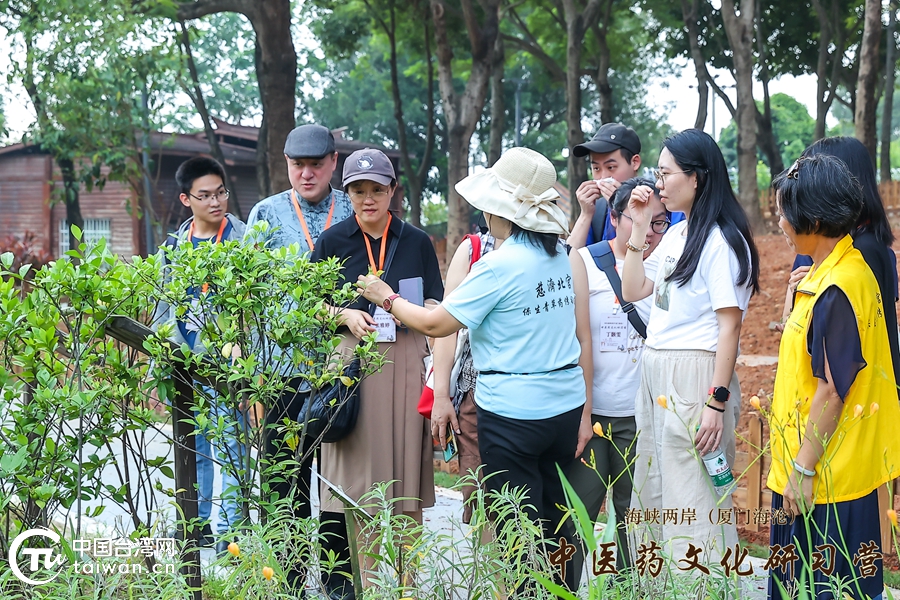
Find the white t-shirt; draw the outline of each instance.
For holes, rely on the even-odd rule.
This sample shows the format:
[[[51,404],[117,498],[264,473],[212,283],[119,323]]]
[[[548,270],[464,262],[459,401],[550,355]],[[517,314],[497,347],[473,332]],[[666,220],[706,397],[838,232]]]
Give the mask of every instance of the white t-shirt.
[[[719,329],[715,311],[726,307],[739,307],[745,315],[752,292],[749,282],[741,286],[736,283],[740,270],[738,259],[718,226],[714,226],[706,239],[696,271],[684,286],[665,279],[674,269],[685,248],[687,221],[674,225],[666,234],[655,251],[644,263],[646,272],[655,272],[653,293],[650,297],[652,304],[646,345],[655,349],[716,351]]]
[[[586,247],[578,250],[585,264],[588,278],[593,357],[593,401],[592,414],[609,417],[634,417],[636,392],[640,383],[641,363],[644,341],[631,325],[620,305],[607,276],[597,265]],[[651,300],[649,296],[635,304],[637,312],[646,325],[651,311]],[[621,273],[624,260],[616,259],[617,272]],[[645,266],[645,275],[652,279],[655,274]]]

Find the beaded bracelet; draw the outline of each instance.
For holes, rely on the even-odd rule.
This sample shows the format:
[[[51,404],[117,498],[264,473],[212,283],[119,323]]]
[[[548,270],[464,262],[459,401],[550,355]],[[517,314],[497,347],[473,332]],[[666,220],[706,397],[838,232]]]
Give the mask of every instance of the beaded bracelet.
[[[650,243],[645,243],[643,247],[638,247],[634,245],[628,240],[626,243],[626,248],[631,251],[636,252],[643,252],[650,248]]]

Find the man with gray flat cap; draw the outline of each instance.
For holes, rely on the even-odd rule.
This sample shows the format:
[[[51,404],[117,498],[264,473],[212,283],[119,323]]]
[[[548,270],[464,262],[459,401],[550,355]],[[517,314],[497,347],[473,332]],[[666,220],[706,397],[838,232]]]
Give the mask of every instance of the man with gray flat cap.
[[[284,150],[291,188],[262,200],[254,206],[249,215],[244,243],[259,243],[271,249],[298,244],[301,253],[311,253],[320,235],[326,230],[354,214],[349,197],[344,191],[333,189],[330,182],[338,163],[334,137],[328,128],[313,123],[296,127],[287,137]],[[285,365],[281,374],[284,381],[284,389],[277,401],[266,412],[265,424],[268,430],[263,455],[263,468],[269,471],[269,500],[292,498],[293,515],[297,518],[309,518],[311,514],[310,493],[314,447],[297,448],[298,455],[307,457],[299,465],[299,472],[294,471],[294,452],[276,425],[286,419],[297,421],[309,392],[309,386],[300,376],[302,371],[289,360],[281,360]],[[306,576],[306,564],[288,565],[288,584],[302,593]],[[259,221],[267,221],[270,227],[264,235],[253,232],[253,225]],[[272,356],[280,356],[281,348],[272,348]],[[278,472],[279,467],[291,467],[288,471]]]
[[[253,207],[247,220],[247,236],[252,236],[251,228],[258,221],[267,221],[270,226],[266,239],[255,238],[251,241],[264,243],[269,248],[285,247],[293,243],[298,243],[302,252],[311,252],[320,234],[331,226],[351,216],[353,212],[349,197],[343,191],[333,189],[330,182],[338,163],[338,156],[333,135],[327,127],[307,123],[292,130],[286,139],[284,151],[291,188],[262,200]]]

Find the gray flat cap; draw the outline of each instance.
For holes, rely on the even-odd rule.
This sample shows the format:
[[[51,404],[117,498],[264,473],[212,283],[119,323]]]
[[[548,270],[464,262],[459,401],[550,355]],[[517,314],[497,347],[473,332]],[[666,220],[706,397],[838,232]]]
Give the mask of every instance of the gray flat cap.
[[[285,143],[284,154],[290,158],[319,158],[335,153],[335,143],[334,138],[330,130],[324,126],[313,124],[306,124],[295,128],[288,135]]]

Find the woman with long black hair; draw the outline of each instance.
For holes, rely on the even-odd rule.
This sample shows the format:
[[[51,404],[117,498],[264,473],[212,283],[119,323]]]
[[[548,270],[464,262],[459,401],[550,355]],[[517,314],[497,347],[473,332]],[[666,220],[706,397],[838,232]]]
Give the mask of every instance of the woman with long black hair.
[[[753,292],[758,291],[758,255],[746,216],[730,186],[726,164],[715,141],[701,130],[688,129],[665,140],[655,177],[660,197],[667,210],[684,212],[688,219],[672,227],[645,264],[642,255],[653,212],[648,201],[653,190],[645,185],[635,189],[628,203],[633,224],[622,274],[624,300],[634,302],[653,294],[640,386],[636,399],[637,459],[634,470],[636,506],[645,510],[674,511],[650,523],[650,535],[657,541],[665,541],[664,551],[672,560],[693,559],[701,563],[717,564],[726,548],[738,543],[734,523],[716,524],[717,509],[731,509],[731,500],[714,487],[701,458],[721,449],[729,466],[733,465],[735,450],[735,425],[739,413],[740,387],[734,371],[743,317]],[[645,272],[656,272],[655,280],[645,277]]]

